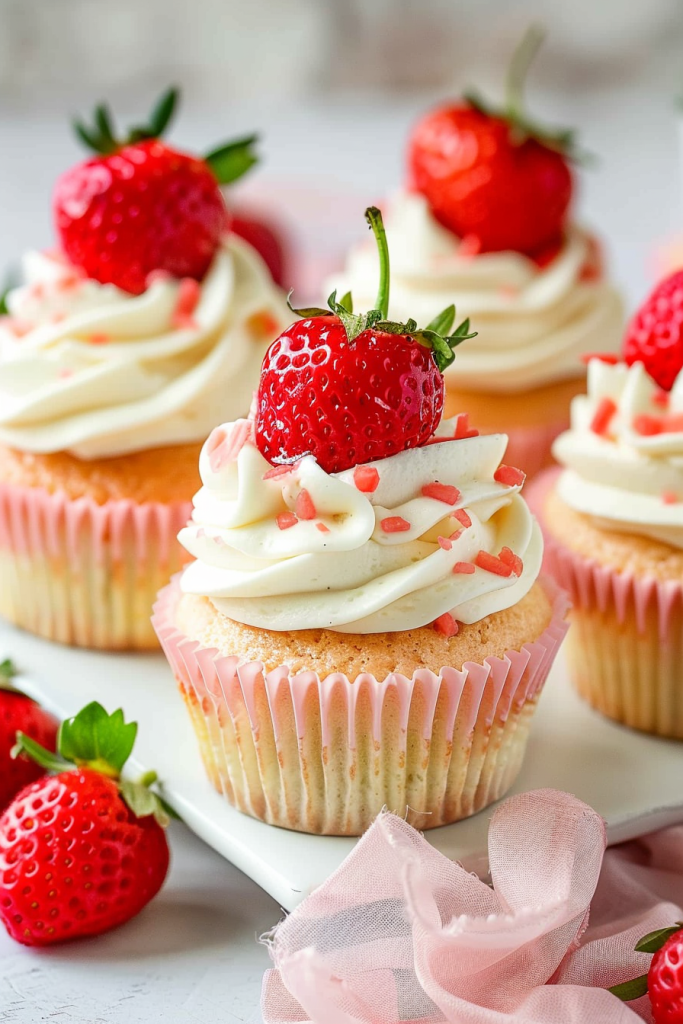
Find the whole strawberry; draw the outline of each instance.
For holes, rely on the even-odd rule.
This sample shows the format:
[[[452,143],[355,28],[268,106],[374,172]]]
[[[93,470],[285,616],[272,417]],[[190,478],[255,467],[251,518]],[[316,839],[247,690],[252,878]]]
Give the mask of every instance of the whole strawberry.
[[[625,1001],[630,1001],[641,997],[648,993],[651,1005],[654,1024],[683,1024],[683,926],[680,922],[673,926],[656,930],[643,937],[635,947],[636,951],[654,954],[647,974],[613,987],[609,990]]]
[[[55,747],[58,723],[52,716],[32,700],[11,688],[11,681],[16,672],[11,662],[7,660],[0,663],[0,813],[19,791],[44,775],[44,768],[26,757],[12,758],[11,752],[15,744],[17,731],[27,732],[44,746],[53,751]]]
[[[311,453],[326,472],[336,472],[424,444],[433,434],[441,418],[444,401],[443,371],[453,360],[455,347],[471,336],[467,319],[450,335],[456,312],[452,305],[422,330],[413,320],[401,325],[387,320],[390,275],[388,249],[380,210],[369,207],[365,215],[376,237],[380,259],[380,284],[376,308],[362,315],[354,315],[350,294],[338,302],[334,293],[329,300],[330,310],[316,308],[293,311],[303,317],[282,333],[267,351],[263,363],[256,404],[256,442],[262,454],[273,464],[287,464]]]
[[[649,374],[661,388],[668,391],[683,368],[683,271],[677,271],[658,284],[648,298],[636,312],[627,328],[623,346],[623,356],[628,365],[641,361]]]
[[[573,149],[572,131],[548,131],[531,122],[524,113],[522,97],[524,79],[530,63],[544,35],[537,29],[530,29],[515,53],[508,73],[507,100],[503,109],[495,109],[471,92],[461,102],[446,105],[426,115],[413,129],[409,144],[408,163],[410,185],[425,196],[436,219],[468,243],[469,252],[513,250],[543,261],[560,246],[572,194],[572,176],[567,160]]]
[[[138,726],[125,723],[121,710],[110,715],[95,702],[61,725],[56,756],[22,733],[18,734],[16,752],[30,755],[45,769],[55,773],[23,789],[0,817],[0,917],[12,937],[25,945],[44,946],[104,932],[130,920],[156,895],[163,883],[169,867],[169,851],[163,827],[167,820],[166,806],[148,787],[157,779],[153,772],[137,783],[119,780],[121,770],[132,750]]]
[[[71,262],[91,278],[137,295],[145,290],[149,273],[162,270],[178,278],[187,277],[202,280],[225,232],[230,228],[230,218],[219,186],[236,180],[257,161],[252,149],[257,136],[240,139],[214,150],[204,157],[193,156],[170,147],[159,139],[173,115],[179,94],[172,88],[158,102],[147,125],[132,129],[125,139],[116,139],[109,111],[103,104],[97,107],[92,128],[76,123],[77,134],[98,155],[71,168],[58,179],[53,194],[54,219],[62,247]]]

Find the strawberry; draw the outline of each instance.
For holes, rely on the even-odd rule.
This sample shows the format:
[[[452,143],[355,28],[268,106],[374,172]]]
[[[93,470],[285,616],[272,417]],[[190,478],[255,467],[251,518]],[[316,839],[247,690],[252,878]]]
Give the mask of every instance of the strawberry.
[[[443,369],[453,361],[455,347],[471,336],[467,319],[450,335],[456,312],[452,305],[421,331],[414,320],[404,324],[387,321],[389,290],[389,254],[380,211],[369,207],[365,215],[375,235],[380,255],[380,285],[376,308],[362,315],[354,314],[350,294],[338,302],[335,293],[329,298],[329,309],[292,310],[303,317],[282,333],[266,351],[256,401],[256,442],[263,456],[275,464],[288,464],[311,453],[326,472],[337,472],[423,444],[432,436],[440,420],[444,402]]]
[[[7,660],[0,663],[0,812],[5,808],[16,794],[27,785],[41,777],[45,772],[39,765],[25,757],[15,759],[11,757],[11,751],[15,743],[17,730],[29,733],[43,745],[54,751],[58,726],[56,720],[32,700],[11,688],[11,679],[17,673],[11,662]]]
[[[233,233],[247,241],[260,255],[266,264],[275,283],[282,286],[286,276],[286,268],[285,253],[280,235],[269,225],[263,221],[252,217],[248,217],[240,212],[233,215],[231,226]]]
[[[96,108],[94,129],[75,123],[80,138],[98,154],[65,172],[56,183],[53,196],[54,219],[63,250],[74,265],[99,282],[113,284],[134,295],[144,292],[150,272],[165,271],[176,277],[202,280],[225,232],[229,230],[230,218],[219,186],[236,180],[257,161],[252,149],[257,137],[251,136],[223,145],[202,158],[173,149],[158,139],[171,120],[179,94],[171,88],[158,102],[146,126],[134,128],[123,141],[115,137],[110,115],[105,105]]]
[[[53,774],[33,783],[19,793],[0,818],[0,918],[13,938],[28,946],[45,946],[110,930],[134,917],[158,893],[169,867],[169,851],[163,827],[167,822],[167,807],[149,787],[157,778],[150,772],[138,782],[122,781],[119,775],[132,750],[138,728],[135,723],[125,723],[121,710],[109,716],[102,706],[94,702],[60,727],[56,756],[23,733],[18,733],[15,751],[29,755]]]
[[[649,994],[654,1024],[683,1024],[683,923],[679,922],[673,926],[658,929],[643,937],[635,947],[636,951],[654,954],[647,974],[613,987],[609,990],[624,1001],[630,1001]]]
[[[566,158],[574,153],[574,134],[566,130],[552,131],[541,128],[525,116],[522,100],[523,83],[529,65],[543,37],[538,29],[530,29],[515,53],[508,76],[507,102],[500,111],[490,106],[474,93],[467,94],[463,101],[441,107],[427,114],[414,128],[409,142],[408,165],[411,186],[426,197],[435,219],[464,240],[470,252],[513,250],[535,258],[544,265],[560,247],[572,192],[572,175]]]
[[[627,327],[623,347],[623,357],[628,365],[641,361],[648,373],[663,390],[669,391],[683,366],[683,270],[674,273],[659,283],[635,314]]]

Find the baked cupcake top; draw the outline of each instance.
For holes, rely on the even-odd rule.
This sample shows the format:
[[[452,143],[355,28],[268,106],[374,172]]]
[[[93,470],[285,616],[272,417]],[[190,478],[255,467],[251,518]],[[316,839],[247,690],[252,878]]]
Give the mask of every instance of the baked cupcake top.
[[[202,449],[200,468],[203,486],[195,498],[192,520],[179,539],[196,559],[182,575],[183,591],[209,597],[219,611],[244,624],[275,630],[321,628],[358,633],[410,630],[430,623],[448,636],[457,632],[457,620],[470,623],[516,603],[529,591],[540,570],[542,544],[539,529],[519,493],[525,474],[501,463],[507,441],[504,435],[479,436],[463,415],[441,422],[444,394],[442,369],[454,359],[454,349],[470,335],[468,320],[450,335],[455,311],[451,308],[425,329],[387,321],[388,253],[379,210],[366,212],[378,242],[382,272],[376,308],[364,315],[353,314],[350,297],[329,300],[333,311],[309,310],[273,343],[265,359],[252,417],[215,429]]]
[[[0,443],[25,451],[43,453],[66,451],[86,460],[157,447],[201,441],[216,422],[243,414],[248,408],[260,362],[269,341],[289,320],[284,300],[257,251],[230,231],[231,220],[218,185],[233,180],[255,162],[252,137],[221,147],[202,159],[172,149],[158,140],[173,111],[177,94],[171,89],[154,109],[148,126],[135,129],[125,141],[116,140],[108,110],[98,107],[95,128],[78,127],[81,135],[99,154],[66,172],[56,185],[53,203],[60,248],[52,252],[31,252],[23,260],[25,284],[10,291],[3,299],[5,315],[0,320]]]

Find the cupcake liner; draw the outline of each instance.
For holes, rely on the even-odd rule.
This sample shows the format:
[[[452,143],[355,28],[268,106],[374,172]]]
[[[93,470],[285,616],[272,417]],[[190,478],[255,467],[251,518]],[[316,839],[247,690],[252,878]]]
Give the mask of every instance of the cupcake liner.
[[[0,483],[0,614],[18,626],[54,641],[86,647],[109,649],[154,649],[159,645],[148,618],[158,591],[188,558],[175,538],[192,513],[192,502],[138,504],[130,500],[116,500],[100,505],[88,498],[70,499],[64,494]]]
[[[581,695],[595,708],[610,718],[636,729],[668,737],[683,739],[683,688],[681,684],[681,666],[683,662],[683,584],[675,581],[660,582],[652,578],[639,579],[628,573],[621,573],[578,554],[563,544],[545,528],[544,568],[569,593],[572,602],[571,627],[565,648],[572,681]],[[543,527],[542,511],[544,499],[559,473],[552,470],[536,481],[529,501]]]
[[[411,679],[395,673],[382,680],[365,673],[352,680],[337,672],[323,679],[313,672],[293,674],[283,665],[265,674],[261,662],[245,663],[237,656],[227,657],[188,638],[174,624],[181,593],[178,576],[159,595],[152,620],[196,729],[205,768],[214,786],[240,811],[272,824],[315,834],[361,835],[384,806],[397,812],[421,829],[436,827],[475,813],[507,792],[520,769],[535,705],[566,629],[567,595],[551,580],[542,581],[553,607],[552,621],[537,640],[499,658],[486,658],[483,664],[466,663],[461,670],[445,667],[438,672],[417,670]]]

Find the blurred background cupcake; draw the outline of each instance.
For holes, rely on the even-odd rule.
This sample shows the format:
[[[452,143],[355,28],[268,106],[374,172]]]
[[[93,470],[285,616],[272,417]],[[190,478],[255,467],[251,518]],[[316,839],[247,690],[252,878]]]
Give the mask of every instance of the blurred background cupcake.
[[[580,693],[600,712],[631,727],[683,740],[683,692],[680,674],[683,655],[683,302],[683,272],[679,271],[659,284],[632,320],[624,340],[623,359],[592,359],[589,365],[587,394],[573,400],[570,430],[558,437],[553,451],[565,470],[537,479],[532,500],[546,535],[546,567],[573,597],[572,624],[566,647],[571,676]]]
[[[146,124],[119,139],[106,106],[97,108],[93,125],[78,124],[78,132],[97,154],[63,174],[54,188],[53,205],[58,247],[29,253],[23,259],[21,284],[6,293],[0,325],[0,613],[16,624],[53,640],[93,647],[144,648],[156,645],[149,617],[155,591],[184,561],[175,536],[188,517],[198,481],[196,465],[202,439],[216,422],[248,411],[263,353],[289,313],[260,253],[235,233],[219,185],[236,179],[255,162],[253,136],[220,147],[203,159],[185,154],[160,141],[177,99],[174,89],[163,95]]]

